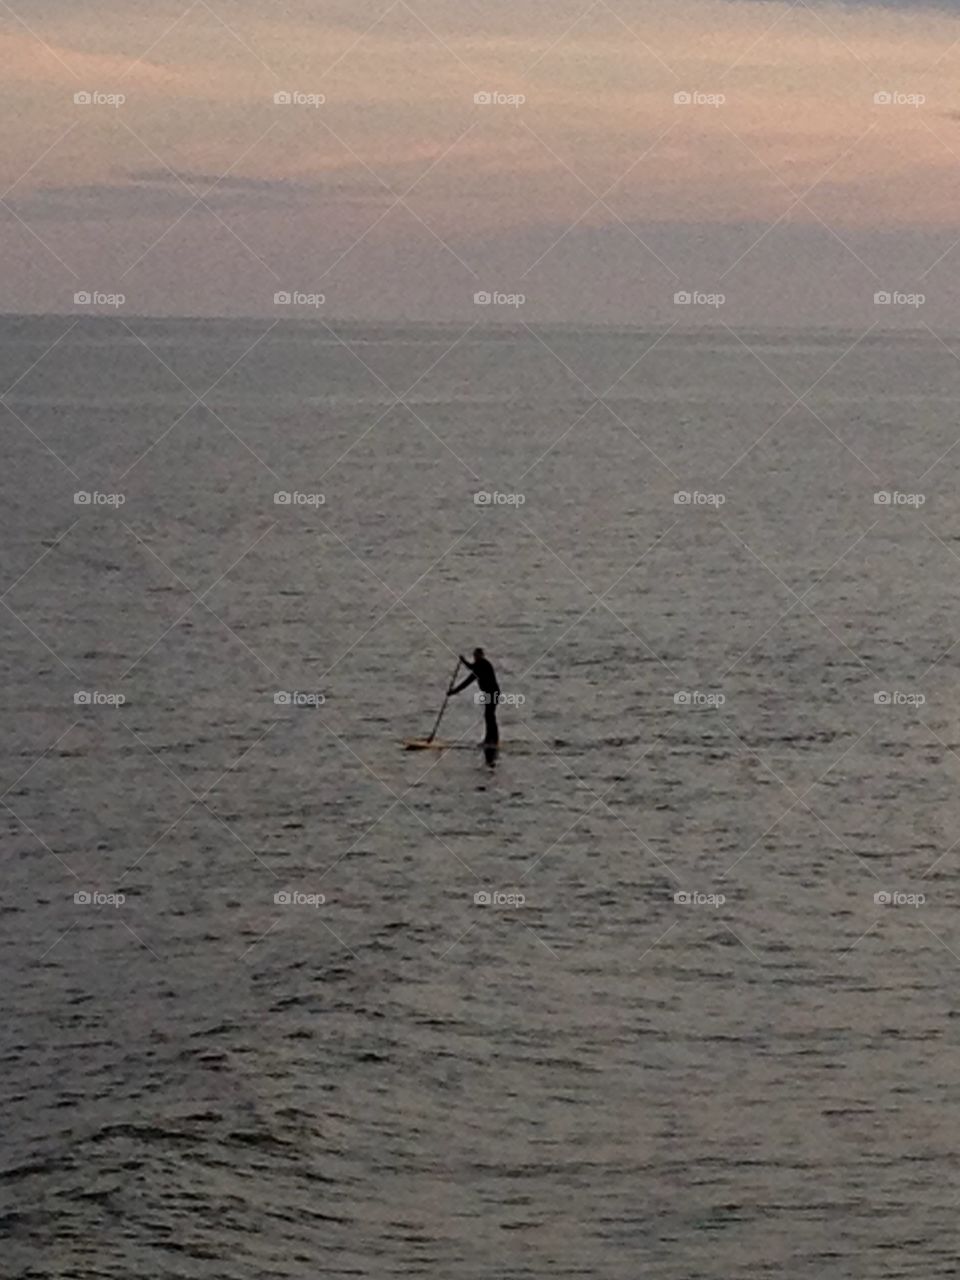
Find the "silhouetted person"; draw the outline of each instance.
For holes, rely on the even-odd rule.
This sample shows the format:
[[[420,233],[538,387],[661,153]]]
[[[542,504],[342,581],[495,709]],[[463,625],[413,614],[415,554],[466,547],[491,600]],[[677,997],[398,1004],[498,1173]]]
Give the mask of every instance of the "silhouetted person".
[[[482,648],[476,648],[473,652],[474,662],[469,662],[460,654],[460,660],[470,673],[466,679],[449,691],[451,695],[458,693],[475,681],[483,695],[485,723],[485,736],[483,746],[494,747],[498,744],[499,736],[496,714],[496,708],[500,695],[500,691],[495,671],[491,663],[485,657]]]

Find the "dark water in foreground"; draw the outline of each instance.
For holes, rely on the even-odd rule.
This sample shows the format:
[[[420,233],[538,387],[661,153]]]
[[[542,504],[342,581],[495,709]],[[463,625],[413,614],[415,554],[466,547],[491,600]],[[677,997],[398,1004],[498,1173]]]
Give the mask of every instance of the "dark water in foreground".
[[[960,779],[958,361],[932,337],[667,335],[390,329],[160,321],[71,321],[0,321],[3,422],[2,1015],[4,1130],[2,1224],[9,1275],[52,1278],[454,1277],[458,1280],[947,1276],[956,1272]],[[506,749],[492,772],[475,751],[404,754],[400,739],[428,731],[457,653],[479,642],[495,661],[504,692],[526,700],[501,714]],[[476,742],[480,712],[466,693],[449,709],[442,735]],[[275,491],[324,494],[324,505],[274,504]],[[274,702],[277,691],[323,695],[317,708]],[[479,891],[522,895],[523,905],[475,905]],[[124,496],[123,505],[73,503],[75,491]],[[675,504],[675,491],[723,496],[724,502]],[[75,902],[74,894],[125,895],[122,904]],[[477,490],[525,499],[476,505]],[[877,505],[876,490],[925,498]],[[284,891],[326,901],[275,902]]]

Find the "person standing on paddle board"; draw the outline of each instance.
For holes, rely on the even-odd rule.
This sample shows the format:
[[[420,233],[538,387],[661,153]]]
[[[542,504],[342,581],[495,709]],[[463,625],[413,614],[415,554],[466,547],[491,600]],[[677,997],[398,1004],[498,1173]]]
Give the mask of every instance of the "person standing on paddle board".
[[[461,655],[460,660],[470,673],[467,678],[458,685],[449,689],[449,695],[458,693],[475,681],[483,695],[485,730],[484,746],[497,746],[499,739],[499,734],[496,716],[496,707],[500,697],[500,690],[493,664],[484,656],[483,648],[476,648],[473,652],[473,663],[469,662]]]

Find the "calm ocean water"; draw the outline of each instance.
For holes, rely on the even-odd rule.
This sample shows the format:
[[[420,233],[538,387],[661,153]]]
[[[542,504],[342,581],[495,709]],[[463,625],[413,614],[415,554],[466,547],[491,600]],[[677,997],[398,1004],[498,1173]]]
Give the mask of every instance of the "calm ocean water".
[[[2,1014],[4,1129],[2,1223],[9,1274],[40,1278],[434,1277],[438,1280],[936,1277],[956,1274],[960,800],[960,509],[958,503],[960,359],[933,335],[517,330],[239,322],[6,318],[0,324],[3,423]],[[505,748],[494,770],[474,750],[404,753],[401,740],[429,731],[456,657],[483,644],[513,702],[500,715]],[[450,704],[440,736],[475,744],[481,712],[467,692]]]

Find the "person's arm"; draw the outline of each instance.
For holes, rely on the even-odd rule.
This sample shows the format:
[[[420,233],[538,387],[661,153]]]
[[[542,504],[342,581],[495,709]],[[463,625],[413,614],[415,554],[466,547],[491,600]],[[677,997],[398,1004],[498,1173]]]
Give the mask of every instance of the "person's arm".
[[[451,696],[461,691],[474,681],[476,677],[475,673],[471,671],[470,675],[458,685],[450,688],[449,693]]]

